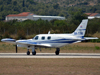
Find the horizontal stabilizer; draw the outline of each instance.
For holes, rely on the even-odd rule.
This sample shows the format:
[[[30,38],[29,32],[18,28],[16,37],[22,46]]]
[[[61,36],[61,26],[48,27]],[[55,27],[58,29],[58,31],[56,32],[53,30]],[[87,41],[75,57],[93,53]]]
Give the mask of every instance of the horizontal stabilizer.
[[[97,39],[99,38],[96,37],[84,37],[85,40]]]

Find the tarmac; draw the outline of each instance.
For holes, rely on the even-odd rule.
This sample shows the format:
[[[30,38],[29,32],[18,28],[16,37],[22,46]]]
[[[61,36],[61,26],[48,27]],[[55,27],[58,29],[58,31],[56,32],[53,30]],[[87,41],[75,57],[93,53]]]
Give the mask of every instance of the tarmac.
[[[59,55],[55,55],[55,53],[38,53],[35,55],[31,55],[33,54],[28,55],[25,53],[0,53],[0,58],[100,58],[100,53],[60,53]]]

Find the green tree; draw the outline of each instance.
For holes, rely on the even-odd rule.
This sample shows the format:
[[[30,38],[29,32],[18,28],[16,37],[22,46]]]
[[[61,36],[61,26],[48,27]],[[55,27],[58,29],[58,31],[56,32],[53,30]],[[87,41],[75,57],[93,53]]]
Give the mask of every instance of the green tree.
[[[54,4],[53,7],[54,9],[58,9],[59,8],[59,4]]]
[[[15,1],[14,0],[13,5],[17,5],[17,1]]]
[[[71,17],[68,19],[72,20],[69,22],[76,24],[74,25],[78,25],[82,20],[87,18],[87,16],[83,14],[82,10],[78,9],[77,8],[76,12],[72,11],[69,11],[69,13]]]

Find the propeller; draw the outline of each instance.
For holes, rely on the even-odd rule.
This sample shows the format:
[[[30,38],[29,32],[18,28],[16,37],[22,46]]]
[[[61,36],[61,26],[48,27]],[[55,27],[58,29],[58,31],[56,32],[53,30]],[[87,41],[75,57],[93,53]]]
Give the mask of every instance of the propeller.
[[[16,46],[16,54],[17,52],[17,44]]]

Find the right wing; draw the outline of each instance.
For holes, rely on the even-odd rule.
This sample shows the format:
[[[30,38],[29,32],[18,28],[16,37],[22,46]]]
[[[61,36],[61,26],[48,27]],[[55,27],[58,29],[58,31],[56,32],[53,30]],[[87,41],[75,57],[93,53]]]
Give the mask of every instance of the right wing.
[[[31,39],[29,40],[17,40],[17,41],[14,39],[8,38],[4,38],[6,39],[1,39],[2,42],[6,42],[16,44],[27,45],[39,47],[51,47],[51,45],[50,44],[46,44],[35,42],[31,41]]]
[[[2,42],[6,42],[16,44],[16,40],[14,39],[8,38],[4,38],[6,39],[1,39]]]

